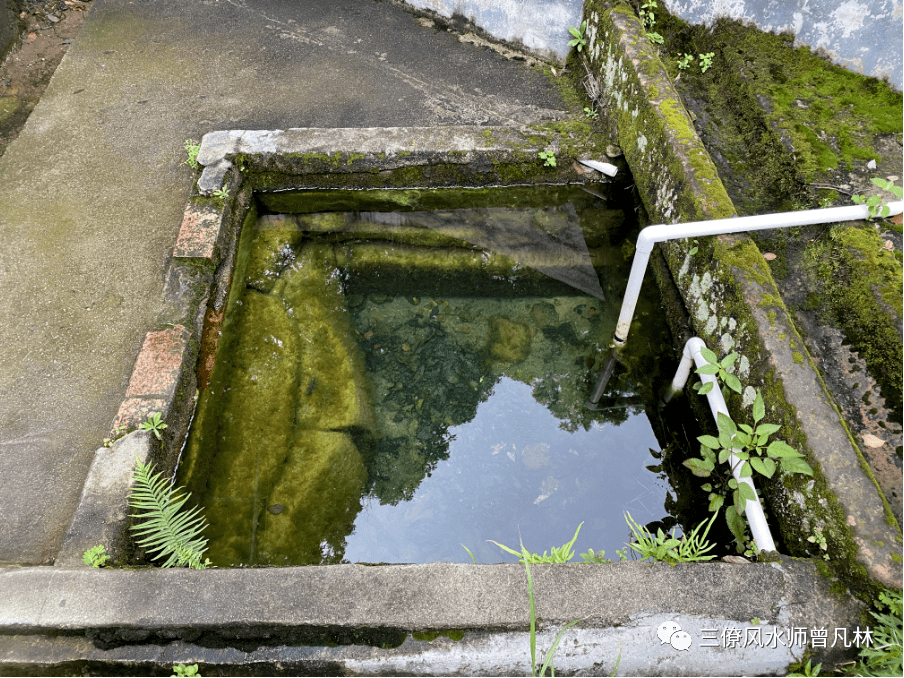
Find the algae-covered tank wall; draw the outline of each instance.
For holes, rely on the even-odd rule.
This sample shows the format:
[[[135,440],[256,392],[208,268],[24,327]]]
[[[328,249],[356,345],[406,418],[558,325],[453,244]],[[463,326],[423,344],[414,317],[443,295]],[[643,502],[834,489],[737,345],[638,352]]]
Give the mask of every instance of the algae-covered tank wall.
[[[637,226],[600,194],[575,188],[549,187],[485,191],[452,191],[467,209],[423,191],[359,191],[348,205],[340,193],[323,193],[321,203],[345,211],[311,212],[320,192],[260,196],[261,206],[297,211],[265,215],[245,226],[222,340],[209,386],[203,389],[179,478],[205,507],[211,525],[209,558],[218,565],[466,561],[465,541],[482,562],[498,562],[502,554],[485,540],[553,543],[585,521],[579,547],[614,550],[624,545],[623,509],[640,521],[673,524],[665,475],[657,465],[662,446],[644,412],[656,402],[657,359],[670,342],[654,300],[644,298],[639,315],[642,330],[596,409],[585,406],[617,316],[617,291],[624,286],[628,259],[623,246]]]

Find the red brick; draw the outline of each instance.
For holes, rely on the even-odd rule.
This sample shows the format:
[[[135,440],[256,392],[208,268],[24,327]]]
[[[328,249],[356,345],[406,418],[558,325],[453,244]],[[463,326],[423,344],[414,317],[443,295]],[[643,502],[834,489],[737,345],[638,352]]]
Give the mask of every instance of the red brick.
[[[175,248],[173,252],[174,257],[213,259],[221,228],[222,218],[220,211],[212,207],[194,205],[190,203],[186,208]]]
[[[144,343],[133,370],[126,397],[161,397],[169,399],[174,395],[182,365],[183,357],[188,345],[189,331],[180,325],[164,330],[150,332],[146,335]]]

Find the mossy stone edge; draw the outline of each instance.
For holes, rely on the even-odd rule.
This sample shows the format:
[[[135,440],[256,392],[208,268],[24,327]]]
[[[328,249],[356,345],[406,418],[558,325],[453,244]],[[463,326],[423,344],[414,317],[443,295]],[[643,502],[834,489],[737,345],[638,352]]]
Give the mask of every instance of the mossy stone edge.
[[[701,239],[696,255],[689,254],[693,243],[675,240],[661,246],[671,276],[684,302],[683,313],[670,313],[670,318],[685,316],[695,332],[718,354],[739,353],[736,370],[742,383],[761,389],[770,420],[782,425],[781,437],[805,454],[817,474],[811,481],[799,475],[760,485],[768,511],[778,521],[786,550],[793,556],[822,555],[806,538],[817,529],[827,536],[829,563],[836,577],[863,599],[873,598],[879,586],[901,587],[901,572],[895,560],[901,549],[901,531],[862,454],[809,357],[801,361],[803,342],[782,301],[762,254],[747,235]],[[592,77],[596,78],[619,144],[635,174],[637,189],[652,222],[672,223],[731,217],[737,214],[712,163],[639,20],[626,6],[591,0],[585,6],[589,40],[587,52]],[[740,423],[752,419],[742,396],[727,401],[732,417]]]

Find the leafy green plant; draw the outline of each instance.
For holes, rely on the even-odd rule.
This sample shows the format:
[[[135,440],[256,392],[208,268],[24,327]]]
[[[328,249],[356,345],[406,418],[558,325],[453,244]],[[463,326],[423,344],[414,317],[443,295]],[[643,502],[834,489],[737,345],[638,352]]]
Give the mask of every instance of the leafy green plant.
[[[868,206],[870,217],[875,218],[879,217],[884,218],[890,215],[890,210],[886,202],[882,196],[876,195],[867,198],[860,194],[852,196],[852,201],[858,204],[864,204]],[[871,182],[883,190],[890,192],[899,200],[904,199],[904,188],[897,186],[893,182],[880,178],[872,178]]]
[[[813,477],[813,470],[800,453],[782,440],[770,440],[771,436],[780,430],[780,425],[761,423],[765,416],[765,406],[761,393],[756,391],[752,408],[753,426],[745,424],[736,425],[731,418],[720,412],[717,417],[718,437],[707,435],[697,437],[700,444],[700,457],[687,459],[682,463],[695,475],[702,478],[712,478],[712,483],[703,484],[702,489],[709,494],[709,511],[717,512],[731,494],[732,500],[725,513],[726,522],[734,536],[740,553],[745,547],[747,526],[742,518],[748,500],[755,500],[754,490],[746,483],[740,482],[732,475],[735,469],[726,465],[733,452],[740,479],[751,477],[754,472],[770,479],[778,469],[785,473],[798,473]],[[740,380],[725,371],[737,358],[736,354],[731,354],[719,362],[715,353],[704,347],[700,352],[709,363],[697,369],[697,373],[717,375],[733,390],[741,394]],[[709,391],[705,386],[697,389],[701,394]]]
[[[715,55],[713,51],[705,54],[699,54],[699,59],[700,63],[701,73],[704,73],[711,68],[713,59]]]
[[[179,663],[173,666],[173,673],[170,678],[194,677],[201,678],[201,674],[198,673],[198,664],[187,665]]]
[[[197,156],[200,149],[200,143],[192,139],[186,139],[184,143],[184,147],[187,154],[187,159],[182,163],[190,166],[194,169],[199,169],[199,165],[197,161]]]
[[[581,52],[583,48],[588,44],[585,35],[587,26],[587,22],[585,19],[581,24],[579,28],[569,26],[568,30],[573,37],[573,39],[567,43],[568,45],[576,48],[578,52]]]
[[[110,557],[106,554],[104,545],[100,544],[86,550],[83,554],[83,562],[87,565],[93,568],[100,568],[104,566]]]
[[[714,375],[720,380],[729,388],[737,393],[742,393],[742,386],[740,380],[733,374],[727,371],[731,366],[739,357],[737,353],[732,353],[726,356],[720,361],[715,353],[705,346],[701,348],[701,355],[707,360],[709,364],[700,367],[695,370],[695,374],[701,374]],[[713,387],[714,382],[709,382],[705,384],[694,384],[693,388],[701,395],[708,393]]]
[[[522,543],[520,552],[512,549],[493,540],[488,540],[505,551],[513,555],[518,556],[519,562],[530,563],[563,563],[567,562],[573,558],[575,554],[572,548],[577,538],[583,523],[581,521],[572,539],[560,547],[551,549],[549,556],[545,550],[542,555],[535,553],[526,550]]]
[[[679,70],[686,70],[694,60],[694,56],[690,54],[686,53],[679,59],[677,63]]]
[[[140,424],[140,429],[144,431],[149,431],[153,433],[159,441],[161,438],[161,431],[169,426],[162,421],[161,414],[159,411],[148,415],[146,421]]]
[[[656,22],[653,10],[658,8],[658,3],[654,0],[645,0],[638,11],[638,14],[646,30],[646,35],[653,43],[660,44],[664,44],[664,39],[661,34],[652,30],[655,26]]]
[[[888,590],[879,594],[878,608],[887,608],[888,612],[870,611],[872,615],[880,625],[872,628],[872,646],[860,648],[860,660],[855,674],[869,676],[895,676],[902,675],[902,614],[902,591]]]
[[[580,554],[582,561],[589,564],[608,564],[612,562],[611,559],[605,558],[605,551],[603,550],[596,552],[592,549],[588,549],[588,551]]]
[[[540,151],[537,156],[542,160],[544,160],[544,166],[556,167],[556,160],[555,155],[553,151]]]
[[[812,660],[808,659],[805,665],[803,664],[797,667],[797,670],[788,673],[788,677],[809,678],[819,676],[822,664],[818,664],[814,666],[810,665]]]
[[[807,540],[809,542],[818,545],[822,551],[826,551],[828,547],[825,536],[821,531],[817,529],[814,534],[808,537]],[[824,560],[829,560],[830,558],[828,554],[824,552],[823,557]]]
[[[212,195],[217,198],[224,200],[228,199],[229,195],[229,190],[224,187],[213,191]]]
[[[584,107],[584,113],[586,118],[593,120],[598,120],[599,116],[599,112],[588,107]]]
[[[717,512],[707,523],[701,523],[689,534],[685,534],[679,539],[674,536],[674,529],[668,534],[664,533],[660,527],[655,536],[636,523],[627,511],[624,517],[632,533],[632,539],[629,546],[640,555],[642,559],[651,558],[657,561],[666,562],[673,566],[680,562],[694,562],[712,560],[716,555],[704,555],[716,546],[705,540],[716,516]],[[698,534],[705,524],[706,528],[702,534]]]
[[[134,487],[129,498],[129,506],[137,512],[130,515],[140,521],[131,528],[139,538],[136,544],[147,549],[154,559],[166,558],[163,568],[187,566],[193,569],[206,569],[210,564],[209,560],[200,561],[207,546],[207,539],[200,535],[206,526],[206,521],[197,506],[183,512],[183,507],[190,495],[186,493],[180,495],[181,489],[172,490],[160,472],[153,476],[153,463],[144,464],[136,459],[137,465],[133,473]]]

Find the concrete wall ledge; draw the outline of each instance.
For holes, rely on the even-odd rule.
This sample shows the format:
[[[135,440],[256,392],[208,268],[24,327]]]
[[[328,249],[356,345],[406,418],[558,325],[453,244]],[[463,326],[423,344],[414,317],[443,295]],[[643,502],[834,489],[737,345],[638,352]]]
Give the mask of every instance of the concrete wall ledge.
[[[233,648],[230,661],[259,661],[264,648],[301,645],[320,646],[323,652],[308,654],[306,661],[339,661],[351,673],[474,673],[477,665],[490,675],[525,674],[529,612],[524,567],[516,564],[484,565],[431,564],[379,566],[348,565],[313,567],[193,571],[184,569],[106,570],[51,568],[8,568],[0,571],[0,673],[26,660],[31,649],[60,649],[44,656],[62,661],[78,648],[106,658],[102,661],[148,659],[148,643],[183,641],[156,654],[160,662],[197,661],[204,648]],[[557,656],[557,670],[609,675],[621,646],[621,674],[654,675],[664,667],[669,675],[765,675],[782,672],[810,649],[822,660],[842,657],[838,648],[810,648],[809,629],[854,628],[862,623],[862,605],[846,595],[837,597],[810,561],[789,561],[766,564],[703,563],[674,566],[633,562],[604,565],[534,565],[532,571],[541,630],[549,635],[567,621],[582,619]],[[779,637],[778,642],[735,647],[705,647],[726,628],[755,628],[760,638]],[[449,631],[466,630],[463,642],[413,643],[412,637],[390,650],[379,644],[398,645],[409,632]],[[656,638],[660,624],[672,621],[691,636],[691,650],[680,651]],[[792,629],[806,629],[804,644],[789,645]],[[196,654],[176,659],[179,648]],[[347,648],[323,648],[336,643]]]

